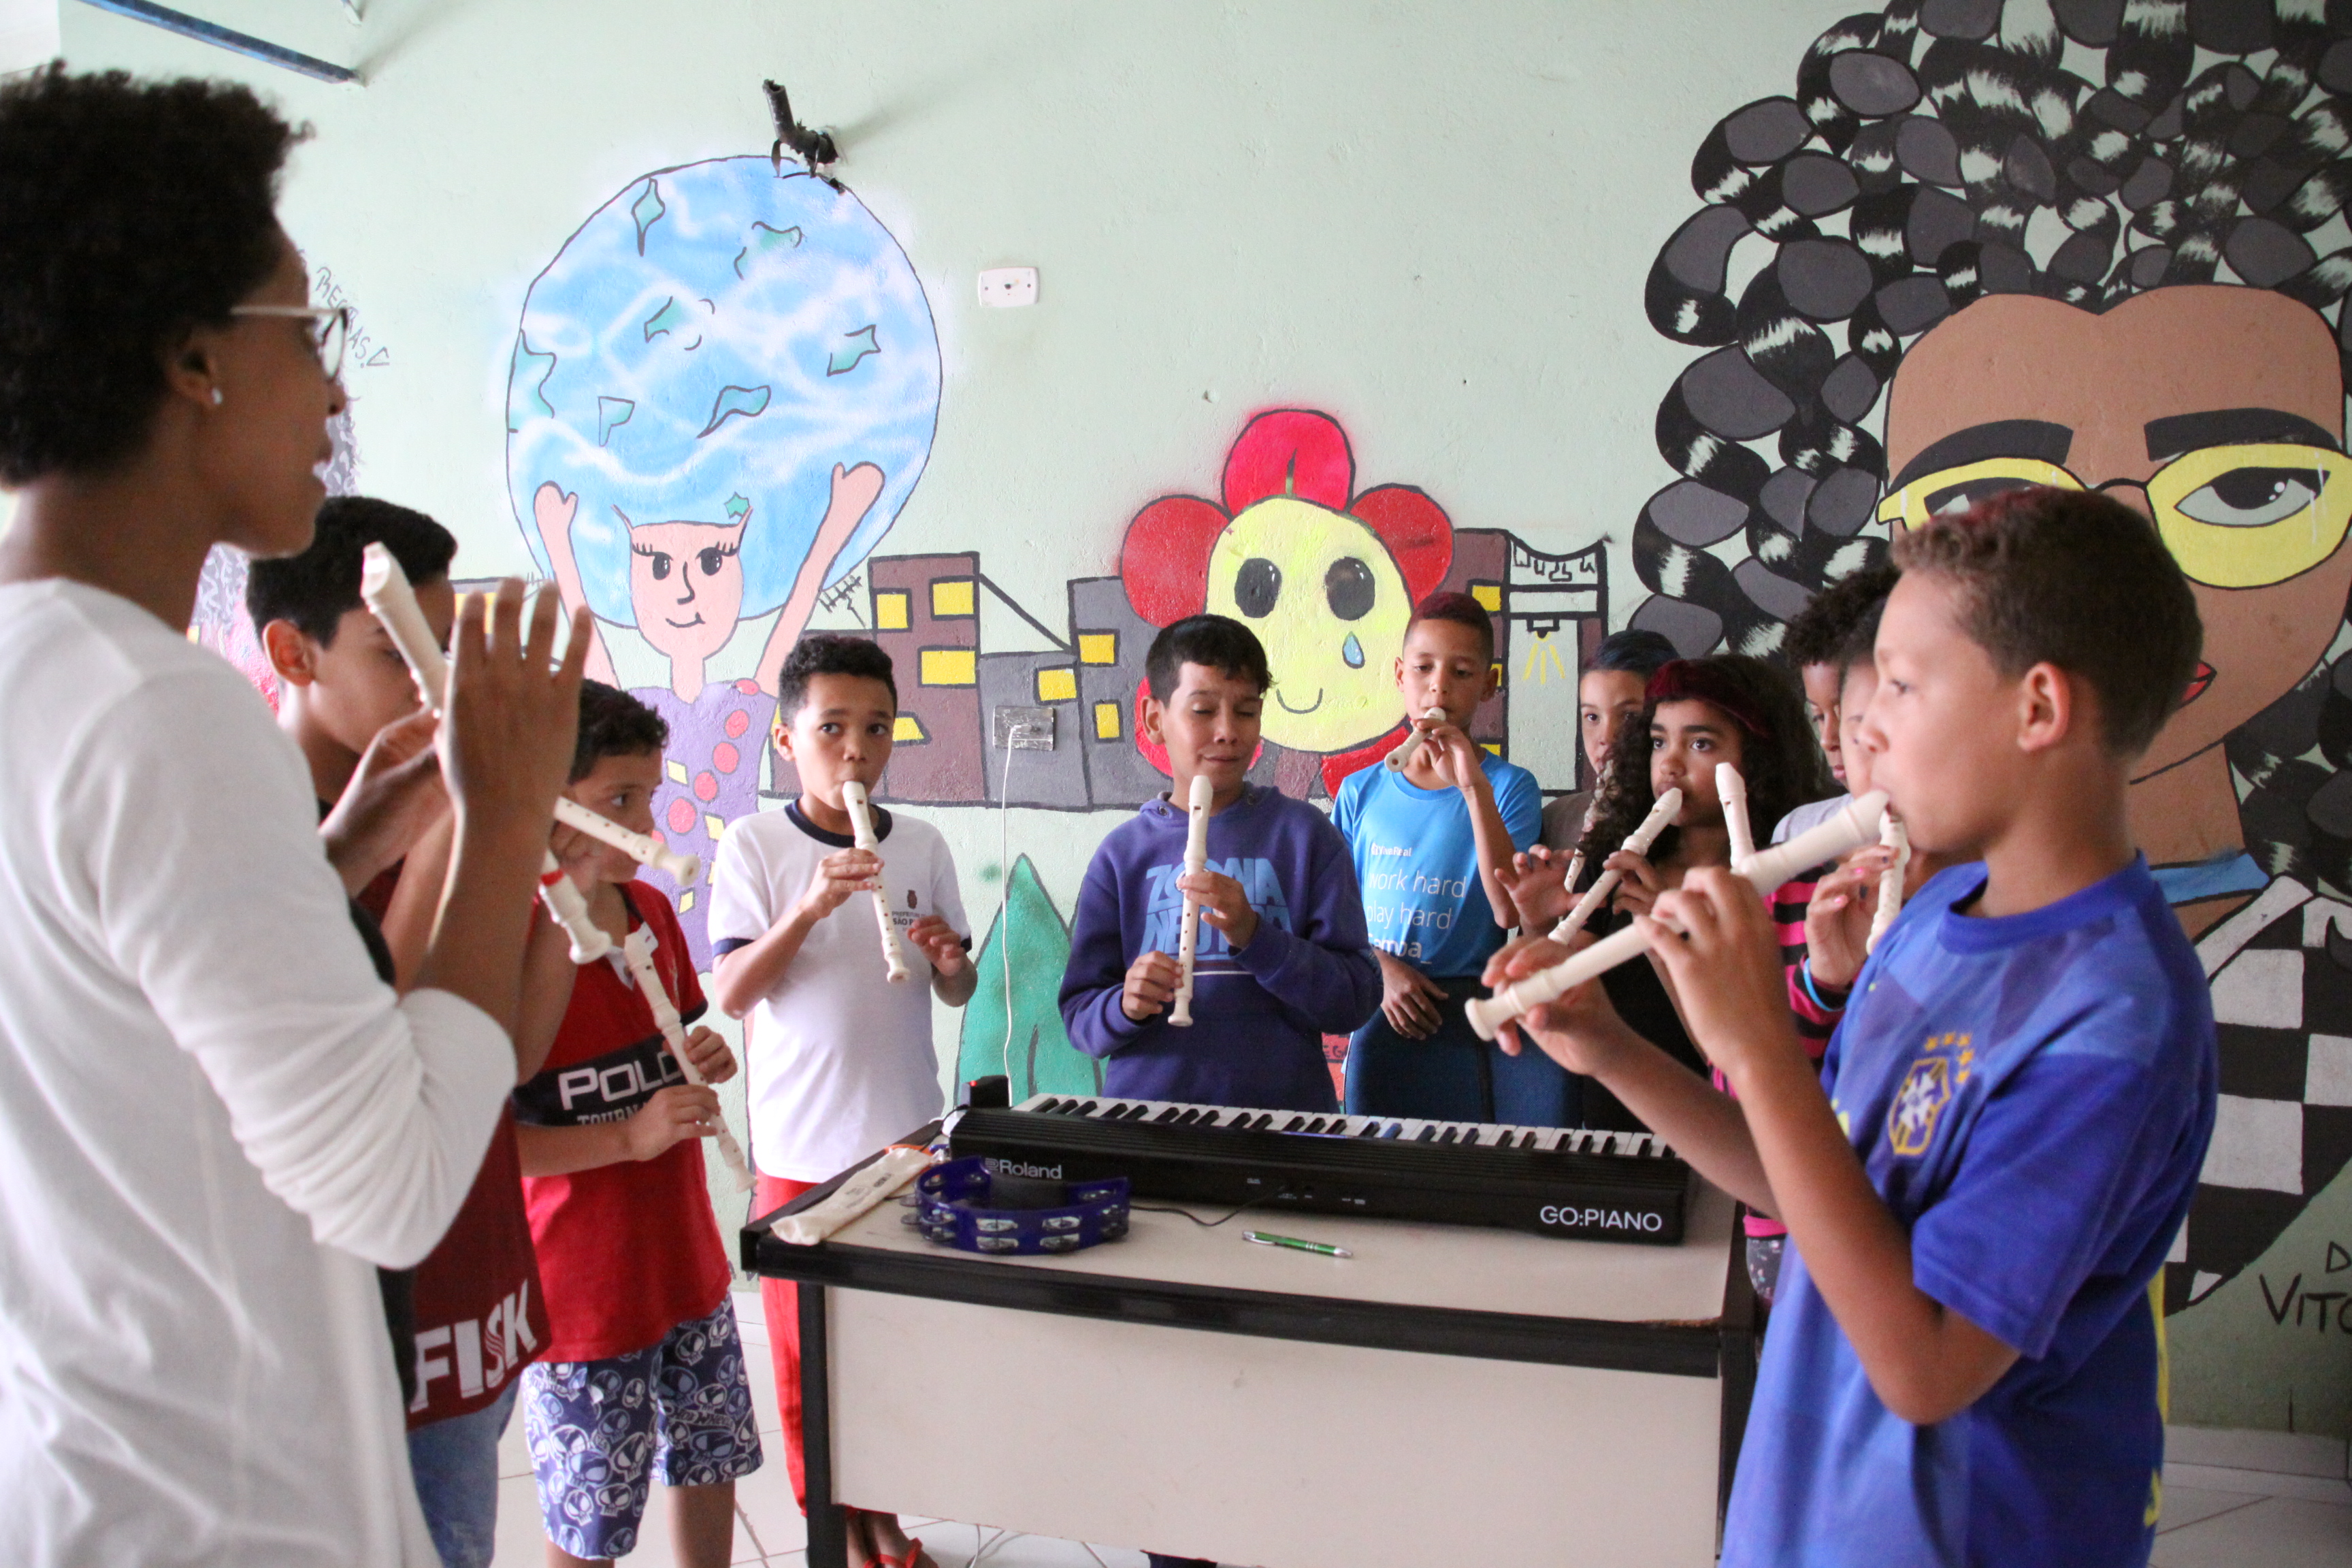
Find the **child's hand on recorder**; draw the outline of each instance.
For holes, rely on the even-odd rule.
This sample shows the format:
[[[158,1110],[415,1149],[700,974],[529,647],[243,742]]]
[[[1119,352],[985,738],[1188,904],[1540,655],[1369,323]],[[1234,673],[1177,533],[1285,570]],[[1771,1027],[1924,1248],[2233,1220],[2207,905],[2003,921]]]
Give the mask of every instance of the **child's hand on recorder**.
[[[442,782],[436,744],[439,719],[429,708],[424,708],[387,725],[371,740],[343,793],[319,828],[330,859],[352,894],[407,854],[450,809]]]
[[[940,977],[951,977],[960,973],[969,962],[962,937],[940,915],[922,916],[908,928],[905,935],[924,955]]]
[[[1177,959],[1154,950],[1139,954],[1127,972],[1120,999],[1121,1009],[1131,1021],[1143,1023],[1166,1009],[1173,996],[1181,975]]]
[[[722,1037],[708,1026],[696,1026],[686,1037],[686,1054],[688,1062],[707,1083],[715,1084],[728,1081],[737,1072],[737,1060]]]
[[[1427,738],[1424,752],[1437,775],[1460,791],[1489,786],[1482,762],[1483,749],[1469,740],[1465,732],[1444,719],[1427,725],[1424,731]]]
[[[1496,1041],[1507,1055],[1520,1055],[1528,1039],[1567,1070],[1595,1078],[1602,1076],[1642,1041],[1617,1015],[1598,976],[1502,1026]],[[1488,962],[1482,980],[1493,992],[1560,963],[1595,941],[1589,933],[1580,932],[1566,946],[1543,936],[1523,936],[1497,952]]]
[[[1241,884],[1232,877],[1206,869],[1179,876],[1174,886],[1200,904],[1202,920],[1224,935],[1231,949],[1237,953],[1246,947],[1256,932],[1259,919]]]
[[[720,1128],[720,1109],[715,1091],[706,1087],[675,1085],[660,1089],[628,1119],[624,1131],[629,1158],[640,1162],[655,1159],[680,1142],[714,1135]]]
[[[854,894],[868,890],[882,873],[883,863],[878,856],[870,850],[847,847],[824,858],[816,868],[800,901],[812,921],[829,916]]]
[[[1805,918],[1806,943],[1811,975],[1818,987],[1850,991],[1866,957],[1869,931],[1875,912],[1880,875],[1891,860],[1894,851],[1884,845],[1872,845],[1857,851],[1817,884]]]
[[[1755,888],[1726,868],[1698,868],[1689,872],[1679,889],[1660,895],[1653,915],[1638,916],[1636,922],[1651,942],[1650,952],[1664,964],[1693,1042],[1735,1083],[1754,1068],[1770,1066],[1784,1051],[1804,1060],[1787,999],[1787,978],[1771,915]]]
[[[1642,915],[1651,913],[1657,898],[1666,889],[1663,878],[1646,857],[1628,850],[1621,849],[1611,854],[1603,863],[1603,871],[1616,871],[1622,879],[1612,900],[1612,907],[1621,913]]]

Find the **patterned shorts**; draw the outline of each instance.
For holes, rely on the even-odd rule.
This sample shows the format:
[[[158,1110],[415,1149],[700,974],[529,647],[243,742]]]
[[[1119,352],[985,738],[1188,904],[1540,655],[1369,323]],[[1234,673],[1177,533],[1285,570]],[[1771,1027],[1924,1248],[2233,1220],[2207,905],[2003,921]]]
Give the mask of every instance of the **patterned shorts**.
[[[742,1351],[730,1300],[708,1317],[678,1325],[654,1348],[585,1363],[540,1363],[526,1369],[523,1399],[526,1429],[548,1540],[574,1557],[609,1560],[634,1551],[656,1466],[668,1486],[707,1486],[730,1481],[759,1468],[761,1452]]]

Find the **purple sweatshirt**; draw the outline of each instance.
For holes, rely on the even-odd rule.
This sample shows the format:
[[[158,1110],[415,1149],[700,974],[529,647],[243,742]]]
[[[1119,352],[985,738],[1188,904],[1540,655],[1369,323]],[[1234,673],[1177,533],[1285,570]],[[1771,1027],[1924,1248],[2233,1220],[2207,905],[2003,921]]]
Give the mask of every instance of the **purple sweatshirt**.
[[[1205,920],[1198,928],[1192,1028],[1172,1028],[1164,1012],[1139,1025],[1119,1005],[1127,969],[1144,952],[1179,952],[1183,898],[1173,883],[1181,873],[1188,816],[1164,795],[1145,803],[1097,847],[1079,894],[1059,1008],[1076,1047],[1106,1062],[1105,1092],[1119,1097],[1319,1111],[1338,1109],[1320,1036],[1350,1033],[1373,1016],[1381,997],[1381,973],[1370,947],[1359,885],[1346,841],[1317,808],[1263,786],[1247,785],[1242,798],[1209,820],[1208,868],[1241,881],[1259,919],[1256,932],[1238,954]]]

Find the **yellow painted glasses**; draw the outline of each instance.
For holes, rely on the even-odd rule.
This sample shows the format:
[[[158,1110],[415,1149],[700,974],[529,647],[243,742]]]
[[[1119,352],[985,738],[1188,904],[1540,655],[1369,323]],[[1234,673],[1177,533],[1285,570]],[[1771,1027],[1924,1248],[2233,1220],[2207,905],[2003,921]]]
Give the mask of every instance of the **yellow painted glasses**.
[[[2326,447],[2288,443],[2252,443],[2204,447],[2179,457],[2145,482],[2160,536],[2188,578],[2218,588],[2248,588],[2283,582],[2310,569],[2335,552],[2352,526],[2352,457]],[[2090,488],[2063,468],[2032,458],[1993,458],[1925,475],[1887,496],[1877,510],[1878,521],[1916,529],[1937,514],[1958,511],[2003,490],[2037,484],[2080,490]]]

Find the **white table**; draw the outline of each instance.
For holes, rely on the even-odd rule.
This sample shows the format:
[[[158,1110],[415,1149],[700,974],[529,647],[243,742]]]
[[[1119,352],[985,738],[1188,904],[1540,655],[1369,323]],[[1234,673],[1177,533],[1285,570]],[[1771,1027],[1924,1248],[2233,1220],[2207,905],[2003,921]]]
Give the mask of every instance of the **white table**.
[[[1428,1568],[1428,1564],[1538,1562],[1703,1568],[1714,1560],[1717,1521],[1754,1377],[1753,1310],[1727,1196],[1702,1186],[1679,1247],[1560,1241],[1508,1231],[1287,1213],[1206,1230],[1176,1215],[1137,1212],[1129,1237],[1073,1256],[1000,1258],[948,1250],[926,1242],[891,1203],[814,1248],[785,1246],[757,1222],[742,1234],[746,1268],[799,1281],[811,1568],[845,1563],[837,1503],[1272,1568]],[[1346,1260],[1244,1243],[1252,1224],[1351,1248]]]

